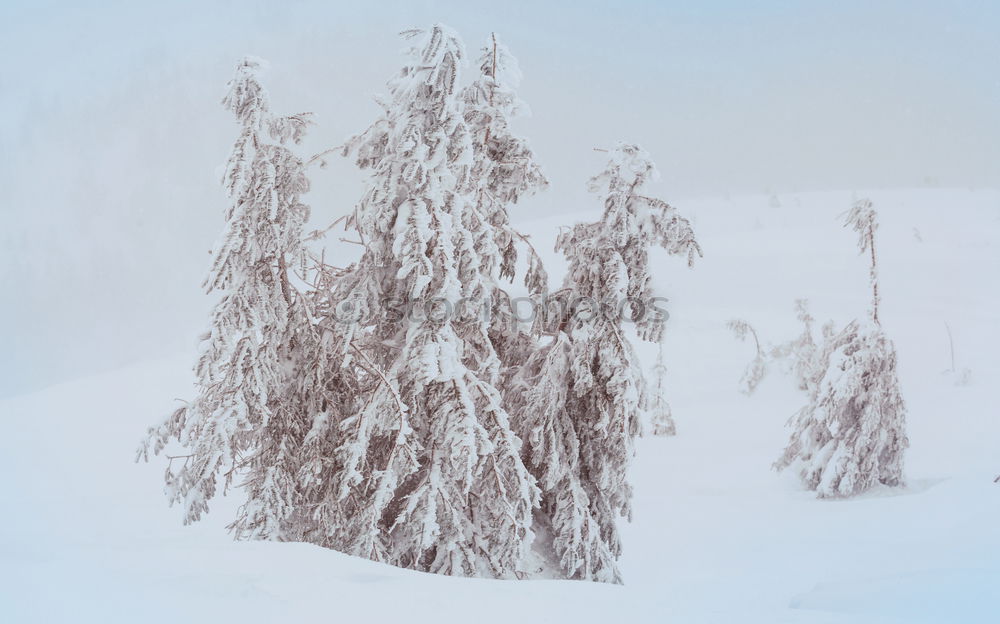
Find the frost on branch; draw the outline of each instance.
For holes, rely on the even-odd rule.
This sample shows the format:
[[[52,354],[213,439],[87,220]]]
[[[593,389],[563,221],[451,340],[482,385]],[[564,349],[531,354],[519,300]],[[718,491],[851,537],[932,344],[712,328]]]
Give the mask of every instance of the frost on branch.
[[[903,486],[903,454],[908,445],[905,429],[905,405],[899,389],[895,346],[885,335],[878,319],[877,271],[874,236],[877,225],[870,200],[860,200],[848,215],[847,224],[859,232],[859,247],[862,253],[869,252],[871,260],[870,277],[872,289],[872,301],[869,318],[866,322],[853,321],[839,332],[827,336],[816,359],[815,377],[809,386],[809,403],[793,417],[793,431],[789,444],[775,465],[779,470],[794,465],[808,488],[816,491],[819,497],[843,497],[861,493],[876,485]]]
[[[656,245],[691,262],[700,251],[689,223],[664,201],[639,194],[640,187],[656,173],[648,154],[637,146],[622,144],[612,150],[607,168],[591,181],[590,188],[604,197],[604,212],[599,222],[577,225],[559,237],[556,248],[567,256],[569,269],[562,291],[571,302],[591,301],[591,311],[580,309],[561,318],[551,343],[533,353],[507,390],[506,398],[526,444],[528,463],[542,487],[542,511],[552,528],[556,554],[567,577],[620,583],[617,559],[622,550],[616,518],[631,515],[631,489],[626,472],[634,452],[634,442],[640,431],[640,414],[647,406],[645,381],[635,351],[623,333],[622,320],[613,315],[597,313],[603,302],[631,301],[640,339],[660,341],[665,317],[649,309],[637,315],[637,304],[648,305],[653,295],[649,273],[649,247]]]

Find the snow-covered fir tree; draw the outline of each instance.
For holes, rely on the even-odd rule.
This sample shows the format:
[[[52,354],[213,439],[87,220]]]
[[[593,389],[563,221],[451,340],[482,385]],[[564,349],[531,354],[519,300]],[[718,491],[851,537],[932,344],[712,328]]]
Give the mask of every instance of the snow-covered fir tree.
[[[664,352],[662,339],[658,344],[658,354],[656,363],[653,369],[654,378],[653,395],[650,400],[650,421],[653,434],[659,436],[671,436],[676,435],[676,426],[674,422],[670,405],[666,399],[666,381],[667,371],[663,356]]]
[[[870,255],[870,283],[873,299],[866,321],[856,320],[826,339],[818,356],[815,380],[808,385],[810,392],[809,402],[794,418],[794,429],[789,444],[775,466],[780,469],[795,466],[807,487],[816,491],[819,497],[842,497],[858,494],[876,485],[903,486],[903,456],[908,443],[905,431],[905,405],[899,388],[895,347],[885,334],[879,320],[878,268],[875,244],[876,214],[869,200],[863,199],[856,202],[848,214],[846,224],[858,233],[861,253]]]
[[[310,210],[299,199],[310,188],[303,161],[287,148],[288,142],[298,143],[310,119],[307,113],[281,118],[270,113],[267,95],[257,78],[262,62],[249,56],[239,63],[222,104],[235,115],[241,129],[226,166],[224,185],[231,203],[225,213],[225,230],[214,251],[214,260],[205,286],[222,294],[212,313],[210,330],[203,336],[202,352],[196,366],[197,396],[151,431],[139,452],[147,460],[149,451],[160,453],[172,438],[188,449],[186,456],[172,458],[165,475],[170,502],[183,506],[185,523],[199,519],[221,485],[227,489],[236,477],[242,478],[248,499],[233,527],[239,535],[260,538],[282,538],[290,520],[296,471],[295,449],[302,432],[300,411],[288,400],[290,384],[304,364],[296,352],[310,332],[307,305],[290,283],[288,266],[297,262],[302,255],[301,230]]]
[[[511,577],[521,573],[533,536],[530,524],[540,493],[520,457],[521,443],[514,432],[496,384],[500,365],[489,335],[488,314],[457,315],[451,307],[461,300],[492,302],[503,259],[497,242],[506,221],[495,214],[503,204],[477,205],[476,196],[481,184],[472,171],[490,169],[477,154],[474,133],[465,117],[458,85],[465,50],[455,32],[437,24],[427,29],[403,33],[413,43],[408,64],[389,82],[382,115],[368,130],[347,142],[345,149],[370,176],[370,184],[352,219],[365,246],[363,258],[340,279],[345,300],[362,307],[378,302],[415,309],[416,315],[397,315],[374,309],[371,323],[338,340],[352,353],[369,393],[357,411],[337,423],[335,460],[316,477],[333,497],[314,504],[340,506],[340,519],[330,544],[351,553],[406,567],[453,575]]]
[[[647,407],[645,383],[634,349],[624,335],[622,317],[615,312],[621,302],[629,302],[639,337],[647,341],[660,341],[666,317],[649,309],[653,299],[649,269],[649,248],[655,245],[687,258],[689,265],[700,251],[689,223],[664,201],[639,194],[642,185],[654,176],[655,168],[647,153],[636,145],[619,144],[611,153],[607,169],[590,180],[590,189],[604,197],[604,213],[598,222],[577,225],[559,237],[556,248],[566,255],[570,267],[561,292],[571,303],[569,313],[558,319],[551,342],[530,357],[507,392],[508,403],[525,440],[527,461],[543,492],[541,524],[551,536],[553,550],[564,575],[571,578],[621,582],[617,561],[622,549],[616,518],[630,516],[631,487],[626,476],[640,430],[640,412]]]

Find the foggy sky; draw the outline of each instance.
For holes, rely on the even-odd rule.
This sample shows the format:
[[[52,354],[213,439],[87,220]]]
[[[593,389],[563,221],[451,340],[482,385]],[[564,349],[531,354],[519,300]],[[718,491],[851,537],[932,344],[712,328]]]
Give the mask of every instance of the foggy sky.
[[[1000,2],[855,1],[519,2],[280,2],[7,2],[0,6],[0,262],[3,306],[0,312],[0,397],[137,359],[191,349],[211,302],[199,292],[226,201],[217,182],[236,127],[218,103],[237,58],[249,52],[271,61],[265,79],[276,112],[314,111],[318,120],[302,153],[317,152],[364,128],[379,113],[372,99],[401,63],[399,30],[440,21],[459,30],[472,57],[494,29],[519,59],[524,75],[521,93],[534,112],[516,128],[530,139],[552,184],[548,192],[515,209],[514,221],[545,213],[571,213],[594,205],[583,184],[603,163],[594,149],[622,140],[640,143],[654,156],[664,176],[657,193],[673,200],[700,195],[928,186],[1000,187]],[[313,172],[315,227],[350,209],[360,196],[362,176],[346,162],[335,158],[328,169]]]

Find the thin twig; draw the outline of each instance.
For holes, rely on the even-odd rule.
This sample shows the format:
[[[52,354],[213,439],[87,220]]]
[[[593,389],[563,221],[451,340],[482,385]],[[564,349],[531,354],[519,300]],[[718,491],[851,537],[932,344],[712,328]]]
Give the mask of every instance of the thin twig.
[[[385,385],[395,400],[399,409],[401,414],[405,414],[407,408],[398,394],[396,390],[384,375],[371,360],[366,353],[358,347],[356,343],[351,342],[350,346],[365,362],[370,372],[377,375]]]
[[[949,325],[946,321],[945,324],[949,339],[950,347],[951,365],[950,372],[955,372],[955,367],[954,346],[952,333]]]
[[[869,242],[872,266],[871,269],[871,280],[873,292],[873,320],[876,325],[880,324],[878,313],[878,306],[879,300],[877,274],[877,263],[875,245],[875,218],[874,211],[872,211],[869,219],[868,230]]]
[[[336,146],[338,147],[331,148],[317,154],[312,157],[306,162],[304,166],[307,167],[311,166],[315,161],[320,160],[325,156],[337,151],[341,150],[344,146]]]
[[[316,240],[323,236],[340,222],[348,218],[348,215],[343,215],[321,230],[315,230],[305,236],[303,240],[308,241]]]
[[[497,52],[497,44],[495,32],[491,33],[492,41],[492,60],[491,77],[493,80],[489,93],[488,100],[491,107],[493,106],[494,98],[494,91],[496,87]],[[484,143],[484,150],[490,141],[491,132],[490,126],[488,125],[485,132]]]

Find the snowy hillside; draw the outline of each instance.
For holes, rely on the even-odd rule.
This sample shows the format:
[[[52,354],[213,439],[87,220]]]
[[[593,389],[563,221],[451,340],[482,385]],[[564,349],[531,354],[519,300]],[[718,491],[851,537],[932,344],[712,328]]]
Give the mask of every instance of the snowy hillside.
[[[883,225],[879,231],[883,326],[896,343],[911,444],[906,461],[907,488],[878,490],[852,500],[822,501],[803,489],[794,475],[770,470],[788,438],[783,425],[805,400],[790,378],[774,367],[754,397],[739,395],[736,384],[753,348],[732,338],[725,321],[741,317],[754,325],[764,342],[783,342],[798,333],[792,302],[806,297],[819,324],[831,318],[839,327],[866,312],[868,268],[838,216],[851,205],[849,191],[676,202],[695,227],[706,256],[691,270],[660,252],[654,274],[660,294],[670,297],[667,337],[668,396],[678,428],[677,437],[641,439],[633,473],[636,494],[634,521],[624,527],[623,586],[563,581],[493,581],[439,577],[385,566],[302,543],[233,542],[225,530],[238,502],[234,496],[214,502],[207,520],[185,528],[160,493],[165,459],[133,465],[134,450],[145,428],[191,392],[193,351],[1,401],[0,473],[4,480],[0,511],[0,622],[402,621],[419,622],[996,622],[1000,564],[1000,424],[993,391],[999,376],[1000,316],[995,284],[1000,271],[1000,191],[927,189],[870,193]],[[567,215],[516,223],[542,251],[551,249],[558,227],[575,219]],[[545,259],[555,278],[564,267],[551,252]],[[651,367],[656,347],[643,344],[638,349]],[[954,338],[954,373],[952,367],[946,322]]]

